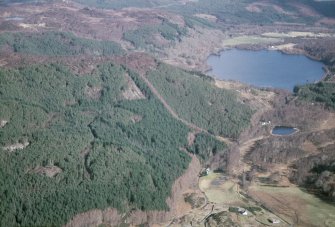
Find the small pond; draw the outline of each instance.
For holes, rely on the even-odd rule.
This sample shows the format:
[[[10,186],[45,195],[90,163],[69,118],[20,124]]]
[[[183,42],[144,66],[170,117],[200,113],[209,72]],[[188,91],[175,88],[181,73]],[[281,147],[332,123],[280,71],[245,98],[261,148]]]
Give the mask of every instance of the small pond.
[[[272,130],[272,134],[275,135],[290,135],[296,132],[297,130],[296,128],[284,126],[275,126]]]
[[[270,51],[266,50],[258,51],[253,51],[233,49],[231,50],[222,51],[219,55],[210,55],[207,60],[207,64],[212,68],[209,72],[209,74],[219,79],[228,80],[234,80],[260,87],[269,87],[285,89],[292,91],[295,85],[301,85],[307,83],[311,83],[320,80],[324,74],[323,65],[321,62],[315,61],[302,55],[290,55],[282,53],[278,51]]]
[[[12,16],[10,17],[6,17],[5,20],[8,21],[21,21],[25,19],[22,17],[16,16]]]

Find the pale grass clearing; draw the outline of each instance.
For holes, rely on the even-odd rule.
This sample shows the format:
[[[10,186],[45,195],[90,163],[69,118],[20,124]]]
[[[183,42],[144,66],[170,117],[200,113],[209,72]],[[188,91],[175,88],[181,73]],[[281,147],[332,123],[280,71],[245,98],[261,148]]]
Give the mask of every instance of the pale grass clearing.
[[[205,19],[209,21],[215,22],[217,19],[217,17],[213,15],[207,14],[195,14],[195,16],[200,18]]]
[[[56,166],[53,165],[49,165],[44,167],[43,166],[39,166],[35,167],[35,168],[32,172],[37,174],[44,175],[51,178],[54,177],[60,173],[64,172],[63,171],[62,169]]]
[[[306,152],[310,153],[314,153],[317,152],[318,148],[318,147],[314,145],[311,141],[307,140],[302,144],[301,144],[300,148]]]
[[[7,120],[0,120],[0,128],[2,128],[9,122]]]
[[[239,36],[237,37],[223,40],[223,42],[224,46],[228,47],[229,46],[236,46],[246,44],[252,45],[253,44],[263,44],[276,43],[283,42],[283,40],[279,38],[275,37],[270,37],[252,36]]]
[[[199,186],[200,188],[205,194],[208,199],[209,202],[217,203],[230,204],[244,204],[239,193],[239,188],[238,184],[230,180],[228,180],[222,179],[223,175],[218,173],[211,173],[208,175],[200,178],[199,182]]]
[[[292,32],[285,33],[267,32],[262,34],[262,36],[266,37],[275,38],[290,38],[307,37],[313,38],[320,37],[330,37],[334,36],[333,34],[325,33],[320,33],[306,32],[294,31],[290,31]]]
[[[296,44],[292,43],[286,43],[288,44],[284,44],[273,46],[270,47],[270,50],[277,50],[290,51],[294,50],[294,48]]]
[[[219,176],[219,174],[215,173],[210,173],[209,175],[202,177],[199,179],[199,187],[201,191],[203,191],[209,188],[211,181]]]
[[[90,98],[94,100],[98,100],[101,96],[103,88],[101,87],[103,86],[88,86],[88,84],[85,88],[85,94]]]
[[[11,153],[12,152],[16,151],[17,150],[22,150],[27,147],[30,143],[27,141],[23,142],[18,142],[14,144],[9,145],[5,147],[3,147],[3,149]]]
[[[227,144],[228,146],[234,143],[233,142],[231,139],[221,136],[216,136],[216,139]]]
[[[333,113],[329,113],[327,118],[321,122],[320,127],[319,125],[319,130],[324,130],[331,129],[335,128],[335,114]]]
[[[230,90],[235,90],[240,98],[244,99],[249,101],[251,106],[257,111],[261,110],[263,111],[272,108],[272,103],[275,97],[275,93],[271,91],[268,91],[251,88],[249,86],[236,81],[231,81],[215,80],[215,85],[216,87]]]
[[[127,87],[122,93],[123,97],[127,100],[132,100],[145,99],[145,97],[143,93],[141,91],[137,86],[130,76],[127,74],[125,74],[125,75],[127,82]]]
[[[255,185],[251,187],[250,186],[249,191],[252,197],[258,200],[262,203],[284,219],[291,223],[295,223],[299,226],[304,226],[307,224],[314,226],[334,226],[335,222],[335,205],[327,203],[323,201],[314,195],[308,193],[295,186],[287,187],[279,187],[263,186]]]
[[[46,26],[46,24],[45,23],[33,24],[20,23],[19,26],[25,29],[33,29],[42,28],[40,27],[45,28]]]

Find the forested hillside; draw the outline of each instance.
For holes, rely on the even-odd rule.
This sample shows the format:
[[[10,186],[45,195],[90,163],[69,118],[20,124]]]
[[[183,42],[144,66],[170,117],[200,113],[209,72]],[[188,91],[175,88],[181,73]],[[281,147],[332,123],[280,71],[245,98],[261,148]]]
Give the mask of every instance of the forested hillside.
[[[115,207],[122,212],[127,212],[132,209],[145,210],[168,210],[165,200],[169,196],[172,184],[179,175],[187,168],[190,158],[183,148],[197,155],[204,161],[218,152],[222,153],[226,151],[226,146],[207,133],[197,135],[193,144],[189,147],[187,137],[190,129],[170,114],[136,73],[122,66],[108,63],[100,65],[89,74],[76,76],[64,66],[57,64],[34,65],[15,69],[0,69],[0,118],[1,122],[0,133],[0,144],[1,148],[0,159],[1,200],[0,213],[1,225],[7,226],[18,225],[47,225],[51,223],[58,225],[63,224],[76,214],[95,208]],[[167,70],[172,70],[169,75],[176,80],[184,80],[183,85],[189,84],[187,90],[174,90],[182,102],[194,102],[194,106],[184,106],[187,112],[182,112],[175,99],[166,96],[169,101],[184,118],[190,113],[189,119],[217,133],[225,132],[230,136],[236,136],[241,129],[246,126],[251,113],[247,107],[237,102],[235,96],[223,90],[219,90],[211,85],[207,78],[201,78],[181,70],[162,64],[150,74],[150,78],[156,76],[162,78],[161,83],[153,80],[158,87],[166,86]],[[218,125],[202,123],[207,114]],[[224,102],[230,109],[224,110],[218,118],[213,115],[221,113],[219,109]],[[204,101],[208,97],[214,108],[203,108]],[[184,96],[185,92],[195,96],[190,100]],[[200,108],[193,115],[192,108]],[[165,96],[167,90],[161,90]],[[233,115],[237,116],[234,121]]]
[[[35,55],[58,56],[90,55],[102,56],[106,56],[119,55],[124,53],[124,52],[120,45],[111,41],[103,41],[91,40],[77,37],[71,33],[63,32],[44,32],[42,33],[4,33],[0,35],[0,48],[10,47],[14,52]]]
[[[0,169],[1,199],[0,214],[1,226],[30,225],[58,225],[63,224],[77,213],[95,208],[114,207],[123,212],[133,208],[144,210],[167,209],[165,200],[170,193],[172,183],[186,168],[190,160],[189,156],[178,148],[185,146],[188,129],[180,122],[172,118],[169,114],[144,85],[138,81],[136,74],[116,65],[105,64],[96,69],[91,75],[77,77],[60,65],[39,65],[0,71],[0,118],[3,124],[0,130]],[[130,100],[125,99],[121,92],[128,89],[125,74],[129,74],[146,94],[145,98]]]
[[[334,207],[316,205],[305,200],[307,192],[299,189],[298,185],[334,198],[334,151],[335,112],[334,1],[291,0],[147,0],[0,0],[0,226],[92,226],[109,225],[134,226],[168,225],[172,226],[205,225],[267,226],[277,219],[284,225],[330,224],[335,222],[332,213]],[[288,54],[302,54],[325,63],[325,76],[319,83],[297,85],[293,93],[272,87],[262,89],[234,81],[220,81],[206,75],[209,69],[208,56],[232,48],[258,50],[281,51]],[[295,130],[292,135],[278,136],[271,130],[277,126],[286,126]],[[237,205],[251,212],[246,218],[239,218],[230,208]],[[300,193],[290,195],[291,188]],[[276,193],[277,189],[290,192]],[[313,207],[310,211],[300,207]]]
[[[309,84],[301,86],[296,86],[294,90],[295,94],[296,95],[300,98],[311,102],[316,102],[323,103],[328,107],[334,109],[335,109],[335,85],[334,83],[324,82],[319,82],[315,84]]]
[[[165,64],[159,64],[156,70],[152,71],[148,74],[148,78],[152,83],[161,93],[174,110],[178,113],[180,117],[216,135],[221,135],[232,138],[236,138],[242,130],[248,126],[252,111],[248,106],[242,103],[242,101],[238,101],[237,94],[232,91],[218,88],[212,83],[213,79],[207,76],[192,74],[180,69],[169,66]]]

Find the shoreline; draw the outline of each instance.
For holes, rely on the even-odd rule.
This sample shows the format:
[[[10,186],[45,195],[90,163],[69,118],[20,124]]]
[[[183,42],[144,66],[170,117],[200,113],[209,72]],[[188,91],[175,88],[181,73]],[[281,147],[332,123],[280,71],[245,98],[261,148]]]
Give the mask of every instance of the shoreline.
[[[232,50],[237,49],[235,50],[252,51],[277,51],[283,54],[287,55],[291,55],[304,56],[310,60],[322,63],[322,67],[323,73],[320,79],[313,81],[315,82],[310,82],[304,83],[304,85],[309,84],[314,84],[325,80],[330,74],[329,66],[321,59],[309,54],[305,51],[301,49],[294,49],[290,50],[278,49],[270,49],[271,46],[256,48],[255,47],[251,45],[252,46],[238,46],[226,48],[223,48],[218,51],[214,52],[207,56],[205,60],[203,61],[201,65],[203,66],[204,70],[202,70],[202,73],[216,80],[223,81],[230,81],[244,84],[248,86],[252,86],[258,89],[278,89],[288,91],[293,94],[293,89],[289,90],[281,88],[271,87],[265,87],[257,86],[247,83],[232,79],[222,79],[215,75],[210,73],[213,69],[213,67],[207,64],[209,57],[213,56],[220,57],[221,53],[228,50]]]

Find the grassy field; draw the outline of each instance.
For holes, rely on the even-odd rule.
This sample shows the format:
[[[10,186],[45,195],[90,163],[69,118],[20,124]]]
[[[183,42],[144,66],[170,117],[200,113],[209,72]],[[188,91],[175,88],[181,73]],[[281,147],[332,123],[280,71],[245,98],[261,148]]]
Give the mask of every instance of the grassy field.
[[[220,173],[211,173],[208,175],[200,178],[199,183],[199,187],[205,194],[209,202],[222,205],[229,207],[230,213],[237,209],[236,207],[242,207],[248,209],[248,215],[244,216],[240,214],[236,213],[236,219],[235,223],[239,223],[243,226],[257,226],[260,224],[268,226],[273,226],[269,221],[269,218],[276,219],[280,219],[278,216],[261,207],[252,200],[244,196],[240,192],[239,185],[235,182],[226,178]],[[280,224],[272,224],[275,226],[288,226],[282,219]]]
[[[246,205],[246,203],[242,200],[242,196],[239,193],[239,185],[234,182],[230,180],[225,180],[222,175],[223,174],[215,173],[211,173],[208,175],[200,178],[199,182],[199,186],[200,188],[205,194],[210,202],[219,203],[229,204],[234,205]]]
[[[254,186],[250,188],[252,196],[253,195],[267,207],[286,220],[290,223],[294,223],[300,226],[312,225],[313,226],[334,226],[335,222],[335,208],[334,204],[330,204],[323,201],[317,197],[298,188],[294,186],[290,187],[281,187],[259,186]]]
[[[248,45],[258,44],[277,43],[281,42],[284,40],[280,39],[282,37],[271,37],[253,36],[239,36],[232,38],[223,40],[224,46],[234,46],[243,45],[250,44]]]
[[[264,33],[261,35],[265,37],[278,38],[289,38],[306,37],[310,38],[325,37],[331,37],[334,35],[327,33],[319,33],[307,32],[291,31],[293,32],[282,33],[270,32]]]

